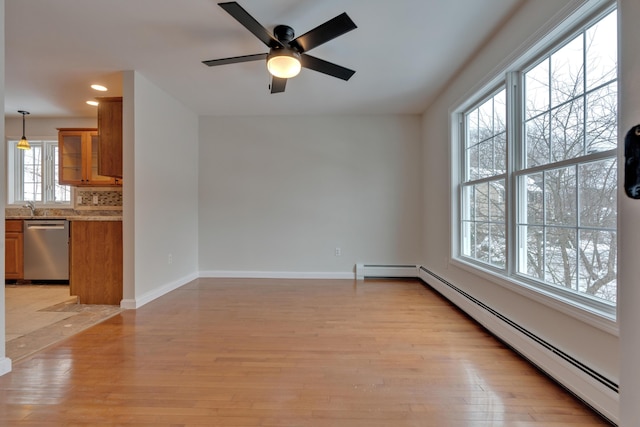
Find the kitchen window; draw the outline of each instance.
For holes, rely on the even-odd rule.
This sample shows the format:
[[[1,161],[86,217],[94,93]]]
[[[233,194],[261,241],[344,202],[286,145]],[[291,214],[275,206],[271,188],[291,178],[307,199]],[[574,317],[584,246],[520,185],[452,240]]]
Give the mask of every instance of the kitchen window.
[[[58,181],[58,141],[30,141],[31,150],[21,150],[16,148],[17,141],[9,141],[8,169],[8,204],[21,204],[27,201],[32,201],[41,206],[48,205],[70,205],[71,195],[71,187],[64,185],[60,185]]]
[[[454,258],[473,268],[504,278],[508,283],[536,290],[544,295],[611,319],[615,318],[617,287],[617,26],[617,10],[610,6],[584,18],[582,25],[549,43],[546,49],[522,58],[489,88],[469,99],[452,115],[458,129],[455,133],[454,181],[458,184],[457,200],[453,203],[458,213],[454,243]]]

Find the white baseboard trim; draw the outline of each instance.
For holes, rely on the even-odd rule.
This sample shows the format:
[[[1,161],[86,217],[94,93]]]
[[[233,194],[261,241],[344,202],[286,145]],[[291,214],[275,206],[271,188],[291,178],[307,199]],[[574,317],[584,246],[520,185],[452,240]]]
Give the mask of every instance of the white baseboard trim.
[[[0,360],[0,376],[4,375],[12,371],[12,362],[10,358],[5,357],[1,359]]]
[[[134,299],[123,299],[120,304],[120,307],[124,309],[136,309],[190,282],[199,278],[198,273],[193,273],[172,282],[168,283],[161,287],[153,290],[142,295],[138,296]]]
[[[363,280],[366,278],[417,278],[419,275],[419,265],[389,265],[367,264],[361,263],[363,264],[356,264],[356,280]]]
[[[269,271],[245,271],[223,270],[214,270],[212,271],[200,271],[200,278],[258,278],[281,279],[354,279],[354,272],[303,272]]]
[[[530,362],[613,423],[618,423],[619,413],[619,399],[618,386],[564,353],[520,326],[510,321],[452,284],[424,268],[420,268],[418,277],[466,313]]]

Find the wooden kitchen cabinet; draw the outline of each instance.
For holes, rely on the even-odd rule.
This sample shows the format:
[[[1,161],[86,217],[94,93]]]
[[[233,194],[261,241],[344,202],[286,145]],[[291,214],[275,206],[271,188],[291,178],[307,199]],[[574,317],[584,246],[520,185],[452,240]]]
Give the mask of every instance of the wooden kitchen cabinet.
[[[23,224],[22,220],[5,220],[5,279],[14,280],[20,280],[24,278],[24,260],[23,249],[24,245],[23,234]]]
[[[98,174],[118,178],[122,178],[122,168],[123,170],[122,158],[122,97],[98,97],[98,103]]]
[[[70,295],[78,297],[80,304],[98,304],[119,305],[123,296],[123,256],[122,221],[71,221],[70,226],[69,265],[69,275]]]
[[[75,186],[102,186],[119,185],[118,180],[113,177],[105,176],[98,174],[98,133],[96,128],[58,128],[59,172],[59,180],[60,184]]]

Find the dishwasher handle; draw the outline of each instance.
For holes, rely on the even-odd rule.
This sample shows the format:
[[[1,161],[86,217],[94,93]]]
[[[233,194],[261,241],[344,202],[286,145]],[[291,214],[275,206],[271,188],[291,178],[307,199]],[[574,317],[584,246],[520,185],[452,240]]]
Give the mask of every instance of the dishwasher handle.
[[[30,230],[64,230],[64,224],[27,224],[27,229]]]

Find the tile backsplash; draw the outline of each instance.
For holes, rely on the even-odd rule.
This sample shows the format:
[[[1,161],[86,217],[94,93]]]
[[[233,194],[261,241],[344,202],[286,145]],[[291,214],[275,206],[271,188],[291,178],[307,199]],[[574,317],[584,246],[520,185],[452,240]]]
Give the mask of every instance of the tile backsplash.
[[[75,192],[74,205],[76,209],[122,209],[122,189],[112,189],[84,188],[76,187]]]

